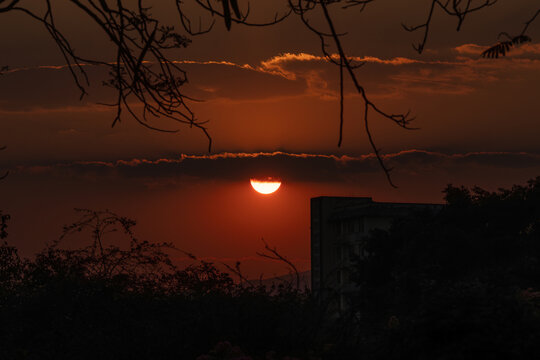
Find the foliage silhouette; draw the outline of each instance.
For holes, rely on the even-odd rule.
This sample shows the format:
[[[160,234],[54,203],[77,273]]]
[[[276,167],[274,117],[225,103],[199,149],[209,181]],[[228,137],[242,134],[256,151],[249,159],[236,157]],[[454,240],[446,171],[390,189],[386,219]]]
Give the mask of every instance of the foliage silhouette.
[[[0,347],[0,358],[78,358],[85,359],[106,358],[174,358],[193,359],[211,349],[221,341],[227,340],[239,345],[251,354],[263,354],[271,350],[281,354],[307,353],[315,346],[318,324],[317,308],[307,292],[299,291],[289,283],[275,284],[270,290],[264,286],[247,286],[233,281],[229,274],[221,271],[212,263],[199,261],[183,269],[176,268],[170,257],[176,251],[170,244],[142,241],[136,238],[132,230],[136,222],[107,211],[77,210],[81,219],[65,228],[60,239],[49,244],[32,260],[20,260],[15,249],[4,242],[0,249],[1,272],[0,343],[10,345]],[[75,248],[68,242],[80,233],[90,243]],[[123,235],[123,239],[108,240],[115,233]]]
[[[8,214],[3,214],[3,213],[0,209],[0,239],[4,239],[8,236],[7,229],[7,222],[9,221],[10,217]]]
[[[79,220],[65,228],[60,239],[49,244],[33,259],[20,259],[16,249],[4,239],[0,245],[0,352],[1,359],[94,358],[277,359],[293,356],[299,359],[451,359],[475,359],[479,356],[492,359],[531,359],[540,356],[540,210],[540,181],[540,176],[525,185],[491,192],[478,188],[469,189],[450,185],[444,190],[447,204],[439,213],[420,213],[406,221],[397,221],[389,231],[374,231],[364,242],[365,255],[356,259],[353,277],[358,289],[352,293],[348,310],[339,314],[312,300],[309,292],[298,290],[292,282],[276,284],[270,289],[257,282],[235,281],[212,263],[200,261],[191,254],[194,264],[181,269],[174,265],[173,256],[177,251],[170,244],[141,241],[133,233],[135,222],[108,211],[78,210]],[[269,256],[278,257],[268,245]],[[82,238],[87,244],[74,246]],[[9,219],[3,214],[2,225]]]
[[[530,19],[525,23],[523,28],[521,32],[517,35],[513,36],[505,32],[501,32],[498,37],[505,37],[509,40],[501,41],[482,52],[482,57],[493,58],[503,57],[516,46],[527,42],[531,42],[533,40],[527,34],[530,25],[539,17],[540,13],[540,9],[538,9]]]
[[[470,190],[449,185],[445,190],[447,205],[439,214],[422,214],[414,221],[396,223],[389,232],[377,231],[365,242],[366,257],[357,259],[355,279],[359,287],[351,306],[360,317],[366,342],[372,344],[364,349],[368,355],[388,359],[414,357],[418,359],[451,358],[472,359],[481,354],[483,358],[500,359],[536,358],[540,353],[538,339],[540,335],[540,188],[540,176],[526,185],[490,192],[477,187]]]

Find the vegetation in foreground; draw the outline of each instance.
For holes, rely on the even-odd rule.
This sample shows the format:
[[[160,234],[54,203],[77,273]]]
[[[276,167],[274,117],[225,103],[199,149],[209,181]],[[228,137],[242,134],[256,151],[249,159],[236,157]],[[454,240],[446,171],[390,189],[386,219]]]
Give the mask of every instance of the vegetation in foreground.
[[[447,204],[439,214],[419,214],[412,220],[397,222],[388,232],[376,231],[365,241],[364,248],[369,255],[357,261],[354,273],[359,289],[354,298],[352,308],[362,314],[358,323],[363,341],[362,351],[367,358],[386,359],[410,358],[423,359],[529,359],[540,357],[540,176],[525,186],[515,186],[511,189],[489,192],[479,188],[468,189],[449,186],[444,191]]]
[[[537,358],[540,352],[540,177],[525,185],[495,192],[449,186],[445,189],[447,205],[437,214],[419,214],[412,220],[398,222],[388,231],[375,231],[363,244],[366,256],[356,258],[352,276],[358,287],[348,310],[337,317],[327,311],[328,307],[313,300],[308,291],[301,291],[287,283],[277,284],[272,288],[233,279],[211,263],[199,261],[182,270],[171,263],[172,248],[169,244],[141,241],[131,232],[135,222],[108,212],[81,211],[82,219],[65,229],[62,238],[48,245],[32,259],[22,259],[13,245],[7,242],[9,216],[0,214],[0,359],[207,359],[425,359],[504,359]],[[67,246],[69,238],[84,234],[90,230],[89,244],[75,248]],[[108,242],[114,229],[128,238],[123,242]]]

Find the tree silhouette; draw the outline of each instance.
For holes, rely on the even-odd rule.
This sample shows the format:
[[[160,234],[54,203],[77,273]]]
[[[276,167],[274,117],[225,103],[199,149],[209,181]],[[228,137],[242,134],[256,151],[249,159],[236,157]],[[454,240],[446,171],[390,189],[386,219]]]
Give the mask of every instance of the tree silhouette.
[[[263,286],[247,286],[243,283],[233,281],[229,273],[220,270],[212,263],[193,259],[194,263],[184,268],[174,266],[171,255],[177,253],[169,244],[140,240],[133,234],[134,221],[111,212],[78,209],[79,219],[65,227],[59,239],[50,243],[32,259],[20,259],[15,248],[0,239],[0,358],[25,358],[34,359],[46,357],[92,359],[99,358],[112,359],[127,356],[134,359],[157,358],[180,358],[193,359],[225,341],[240,345],[242,349],[262,358],[266,353],[293,354],[306,354],[317,347],[317,339],[320,334],[320,319],[318,307],[306,291],[299,291],[289,286],[276,285],[270,288]],[[9,219],[0,214],[2,225]]]
[[[420,359],[449,358],[474,359],[480,354],[493,359],[533,359],[539,356],[540,316],[540,177],[524,185],[492,192],[481,189],[448,186],[445,190],[447,204],[440,213],[425,212],[396,223],[389,231],[376,231],[363,241],[364,256],[356,259],[354,279],[359,287],[351,294],[351,306],[341,316],[321,306],[306,292],[287,285],[270,288],[233,281],[230,274],[219,270],[214,264],[193,258],[194,264],[180,269],[172,263],[170,245],[139,240],[134,233],[135,221],[108,211],[77,210],[79,219],[64,228],[61,238],[49,244],[32,259],[20,259],[16,248],[0,239],[0,358],[110,359],[128,357],[136,359],[157,358],[218,359],[241,357],[257,359],[287,359],[289,354],[299,359]],[[287,260],[267,244],[264,254],[273,259]],[[7,217],[0,213],[0,236],[5,237]]]
[[[472,359],[479,353],[488,358],[534,358],[540,354],[540,348],[536,340],[540,334],[540,260],[540,176],[524,186],[516,185],[511,188],[492,192],[481,189],[448,186],[445,190],[447,204],[441,212],[418,214],[416,218],[398,222],[388,231],[376,231],[366,241],[363,248],[368,255],[356,260],[355,279],[359,287],[354,297],[351,311],[359,313],[364,333],[372,342],[371,351],[386,359],[415,357],[419,359],[450,358]]]

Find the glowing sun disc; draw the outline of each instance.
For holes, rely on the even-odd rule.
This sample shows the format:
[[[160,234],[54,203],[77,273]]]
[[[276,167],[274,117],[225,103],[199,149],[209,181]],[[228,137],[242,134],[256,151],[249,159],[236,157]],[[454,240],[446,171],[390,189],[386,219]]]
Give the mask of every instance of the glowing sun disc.
[[[262,194],[271,194],[278,190],[281,185],[281,181],[273,180],[264,180],[250,179],[251,184],[254,190]]]

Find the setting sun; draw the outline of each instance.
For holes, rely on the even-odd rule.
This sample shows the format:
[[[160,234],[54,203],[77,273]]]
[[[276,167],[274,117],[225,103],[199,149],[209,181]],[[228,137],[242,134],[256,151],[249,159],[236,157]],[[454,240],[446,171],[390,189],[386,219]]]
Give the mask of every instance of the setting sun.
[[[265,179],[267,180],[251,179],[250,180],[251,184],[254,190],[262,194],[271,194],[278,190],[281,185],[281,181],[270,178]]]

